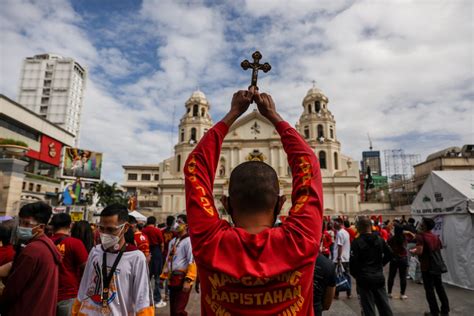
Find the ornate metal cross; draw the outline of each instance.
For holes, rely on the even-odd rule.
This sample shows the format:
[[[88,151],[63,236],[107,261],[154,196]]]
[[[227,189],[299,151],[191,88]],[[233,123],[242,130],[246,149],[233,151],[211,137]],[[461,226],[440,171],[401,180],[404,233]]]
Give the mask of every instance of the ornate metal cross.
[[[268,63],[260,64],[259,62],[262,57],[261,53],[259,51],[255,51],[252,55],[253,61],[252,63],[247,60],[242,61],[241,66],[244,70],[246,70],[250,68],[252,69],[252,75],[251,84],[249,88],[253,86],[258,90],[257,81],[258,75],[258,71],[261,70],[265,73],[266,73],[271,70],[271,65]]]

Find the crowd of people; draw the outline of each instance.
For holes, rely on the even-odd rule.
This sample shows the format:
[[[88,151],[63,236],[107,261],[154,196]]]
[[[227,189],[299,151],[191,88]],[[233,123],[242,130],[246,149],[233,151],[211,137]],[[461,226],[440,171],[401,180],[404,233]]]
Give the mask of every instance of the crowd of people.
[[[5,285],[0,297],[1,315],[155,315],[169,305],[170,315],[187,315],[186,307],[193,287],[201,294],[201,315],[320,315],[331,307],[331,302],[345,292],[348,300],[357,295],[363,315],[393,315],[390,302],[395,277],[398,271],[400,282],[400,300],[408,299],[406,281],[409,256],[417,256],[430,310],[425,315],[449,315],[449,303],[441,281],[441,275],[446,269],[439,252],[442,246],[438,237],[430,231],[435,227],[432,219],[424,218],[416,229],[414,219],[382,222],[361,215],[352,223],[342,217],[325,220],[323,216],[323,192],[319,163],[313,151],[296,130],[281,118],[270,95],[252,89],[234,94],[230,110],[219,123],[207,131],[188,158],[184,166],[186,201],[186,214],[168,218],[162,226],[153,215],[143,224],[130,215],[126,206],[115,204],[105,206],[96,225],[83,221],[72,223],[69,214],[52,214],[51,207],[41,201],[21,207],[16,223],[1,223],[0,277]],[[221,196],[222,205],[233,222],[221,219],[214,204],[213,185],[223,139],[236,119],[247,110],[251,102],[255,102],[260,113],[274,125],[287,155],[293,181],[290,215],[281,223],[274,225],[287,197],[280,195],[278,176],[271,166],[259,161],[247,161],[234,168],[230,176],[228,194]],[[390,264],[387,285],[383,271],[385,264]],[[441,302],[439,307],[436,294]]]

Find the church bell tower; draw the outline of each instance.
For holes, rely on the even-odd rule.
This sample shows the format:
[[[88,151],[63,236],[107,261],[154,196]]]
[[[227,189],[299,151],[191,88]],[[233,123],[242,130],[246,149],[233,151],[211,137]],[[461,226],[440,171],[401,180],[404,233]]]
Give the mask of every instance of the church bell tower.
[[[209,113],[210,105],[204,93],[198,90],[193,93],[185,103],[186,112],[180,120],[178,132],[178,142],[175,148],[175,161],[172,172],[175,173],[181,173],[185,161],[192,150],[206,132],[212,127],[213,123]]]

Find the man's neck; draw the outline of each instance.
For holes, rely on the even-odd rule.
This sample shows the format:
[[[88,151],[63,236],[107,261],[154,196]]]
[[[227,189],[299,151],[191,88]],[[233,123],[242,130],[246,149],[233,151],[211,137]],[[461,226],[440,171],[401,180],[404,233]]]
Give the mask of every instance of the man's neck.
[[[62,229],[57,229],[59,230],[55,231],[55,234],[60,234],[69,235],[69,229],[64,228],[60,228]]]
[[[251,216],[244,216],[235,218],[235,226],[241,228],[245,230],[251,234],[257,234],[267,229],[272,227],[271,219],[269,219],[268,213],[263,212],[259,212]]]

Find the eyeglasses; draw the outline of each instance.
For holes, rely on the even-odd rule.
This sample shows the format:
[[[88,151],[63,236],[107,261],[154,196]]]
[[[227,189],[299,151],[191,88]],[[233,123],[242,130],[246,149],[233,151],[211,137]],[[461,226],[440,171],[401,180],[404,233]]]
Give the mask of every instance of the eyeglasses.
[[[97,225],[99,232],[114,235],[116,234],[124,227],[125,223],[118,226],[107,226]]]
[[[24,227],[33,227],[38,226],[38,223],[32,222],[25,220],[20,219],[19,222],[19,226]]]

